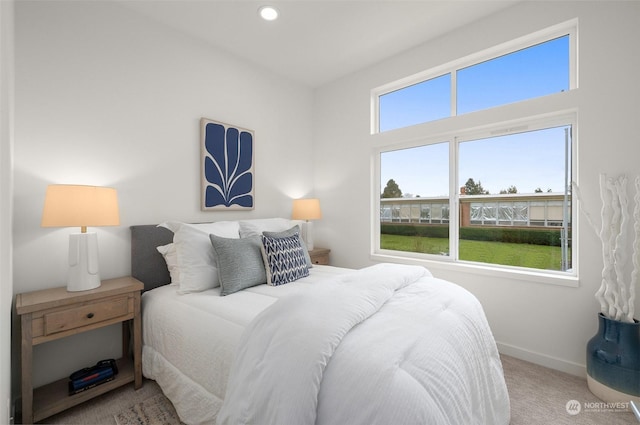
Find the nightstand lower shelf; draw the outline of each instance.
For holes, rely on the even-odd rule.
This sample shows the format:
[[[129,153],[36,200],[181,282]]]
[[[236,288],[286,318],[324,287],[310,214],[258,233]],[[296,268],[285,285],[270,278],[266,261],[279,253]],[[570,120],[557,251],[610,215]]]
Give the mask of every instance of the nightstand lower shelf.
[[[133,361],[129,359],[117,359],[118,373],[113,380],[74,395],[68,395],[68,379],[64,378],[33,390],[33,421],[37,422],[104,393],[134,381],[135,375]]]

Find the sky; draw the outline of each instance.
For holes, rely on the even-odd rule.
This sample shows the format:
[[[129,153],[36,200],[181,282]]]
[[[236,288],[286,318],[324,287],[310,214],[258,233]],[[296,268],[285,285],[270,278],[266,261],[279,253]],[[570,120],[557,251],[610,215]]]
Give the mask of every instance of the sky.
[[[563,192],[565,184],[565,127],[561,127],[460,143],[459,164],[458,187],[463,185],[471,177],[492,194],[514,185],[520,193],[532,193],[538,187],[544,191]],[[457,90],[456,109],[458,115],[492,107],[563,91],[569,90],[569,37],[565,36],[548,42],[457,71]],[[404,193],[422,196],[448,196],[449,145],[446,141],[433,145],[382,153],[381,158],[381,186],[383,190],[389,179],[394,179]],[[451,75],[445,75],[381,96],[380,101],[380,132],[451,116]]]

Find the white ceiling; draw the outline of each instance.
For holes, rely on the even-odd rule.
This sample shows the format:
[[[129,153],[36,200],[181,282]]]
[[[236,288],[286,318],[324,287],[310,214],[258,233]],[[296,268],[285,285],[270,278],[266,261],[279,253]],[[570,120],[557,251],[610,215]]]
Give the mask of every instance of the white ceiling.
[[[439,1],[435,0],[391,1],[363,0],[354,1],[320,0],[257,1],[243,0],[222,1],[218,0],[121,0],[126,6],[154,19],[286,77],[313,87],[317,87],[403,51],[514,4],[517,0],[490,1],[486,0],[457,0]],[[273,5],[280,11],[278,20],[269,23],[258,17],[258,8],[266,4]]]

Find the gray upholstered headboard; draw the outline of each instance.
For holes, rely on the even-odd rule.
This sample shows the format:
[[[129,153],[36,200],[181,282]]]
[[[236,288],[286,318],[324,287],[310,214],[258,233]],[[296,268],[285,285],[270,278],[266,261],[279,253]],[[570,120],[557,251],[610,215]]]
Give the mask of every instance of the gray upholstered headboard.
[[[149,290],[170,283],[170,276],[164,259],[161,254],[157,251],[156,247],[173,242],[173,232],[163,227],[158,227],[155,225],[135,225],[130,227],[131,231],[131,275],[137,279],[144,283],[144,291]]]

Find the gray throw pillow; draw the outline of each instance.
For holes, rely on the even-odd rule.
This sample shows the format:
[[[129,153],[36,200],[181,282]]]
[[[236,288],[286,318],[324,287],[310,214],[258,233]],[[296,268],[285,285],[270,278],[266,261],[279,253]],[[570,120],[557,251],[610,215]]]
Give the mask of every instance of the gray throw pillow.
[[[290,229],[284,231],[278,232],[272,232],[264,231],[263,235],[270,238],[279,238],[290,237],[297,233],[300,240],[300,243],[304,251],[305,259],[308,269],[313,267],[306,245],[304,241],[300,235],[301,234],[301,230],[298,225],[296,225]]]
[[[225,238],[210,234],[210,239],[217,257],[218,269],[221,286],[221,296],[228,295],[253,286],[266,283],[267,279],[266,273],[261,251],[262,242],[259,236],[237,239]]]

